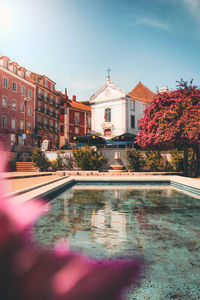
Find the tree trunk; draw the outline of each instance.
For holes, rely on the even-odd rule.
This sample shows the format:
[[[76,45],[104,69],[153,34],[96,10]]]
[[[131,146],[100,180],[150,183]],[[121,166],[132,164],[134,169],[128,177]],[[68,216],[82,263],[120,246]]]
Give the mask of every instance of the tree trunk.
[[[198,175],[200,175],[200,147],[199,148],[198,144],[196,144],[192,146],[193,150],[193,156],[191,166],[190,173],[191,171],[191,176],[194,177],[198,177]]]
[[[187,145],[184,149],[184,172],[185,176],[188,176],[188,149]]]

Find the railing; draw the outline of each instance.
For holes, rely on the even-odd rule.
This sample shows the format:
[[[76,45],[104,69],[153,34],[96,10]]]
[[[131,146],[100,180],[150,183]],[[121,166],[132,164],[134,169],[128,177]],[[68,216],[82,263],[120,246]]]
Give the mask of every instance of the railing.
[[[37,128],[43,128],[43,123],[39,122],[37,122]]]
[[[24,133],[24,129],[19,129],[19,134],[23,134]]]
[[[44,123],[44,128],[45,130],[49,129],[49,125],[45,124]]]
[[[49,98],[44,96],[44,102],[48,103],[50,101]]]
[[[43,95],[39,93],[38,95],[38,99],[43,100],[44,100],[44,96]]]

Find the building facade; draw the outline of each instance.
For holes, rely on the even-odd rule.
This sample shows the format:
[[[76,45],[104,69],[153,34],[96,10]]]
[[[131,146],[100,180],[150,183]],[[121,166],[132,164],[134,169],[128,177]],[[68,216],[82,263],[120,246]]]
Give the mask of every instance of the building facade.
[[[73,138],[76,136],[89,133],[91,132],[91,109],[88,102],[84,101],[83,103],[76,100],[76,96],[73,96],[72,99],[69,99],[66,92],[65,91],[65,95],[62,95],[62,100],[61,102],[62,104],[60,108],[60,144],[61,148],[66,142],[74,142]]]
[[[127,93],[123,90],[118,87],[110,80],[110,76],[108,76],[104,86],[93,95],[90,100],[90,103],[92,111],[92,130],[103,137],[107,139],[126,133],[129,133],[137,135],[139,131],[138,126],[138,121],[143,115],[144,110],[151,100],[144,93],[148,94],[147,89],[152,96],[155,95],[139,81],[138,85],[129,93]]]
[[[8,150],[11,150],[14,145],[34,146],[35,143],[34,138],[35,116],[35,86],[34,84],[27,75],[27,70],[23,67],[19,66],[17,62],[11,62],[9,58],[5,56],[1,56],[0,59],[0,138],[4,139]]]
[[[36,87],[36,101],[35,124],[35,146],[40,148],[44,140],[49,140],[48,147],[50,149],[59,149],[59,142],[60,136],[59,138],[60,118],[60,98],[57,94],[55,87],[55,82],[50,79],[46,76],[31,72],[30,75],[31,80],[33,81]]]

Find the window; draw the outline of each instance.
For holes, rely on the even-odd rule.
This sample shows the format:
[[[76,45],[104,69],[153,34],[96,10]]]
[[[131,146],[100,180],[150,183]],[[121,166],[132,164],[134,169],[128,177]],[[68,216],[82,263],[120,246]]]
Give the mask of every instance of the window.
[[[16,119],[11,119],[11,128],[15,130],[16,128]]]
[[[47,131],[44,131],[44,137],[47,137]]]
[[[30,122],[27,123],[27,128],[30,133],[32,130],[32,123]]]
[[[16,100],[12,100],[12,110],[16,110],[17,103]]]
[[[7,126],[7,117],[6,116],[2,116],[2,127],[6,128]]]
[[[56,105],[59,105],[58,100],[58,98],[55,99]]]
[[[4,107],[8,107],[8,98],[5,96],[3,96],[2,101],[2,106]]]
[[[48,118],[44,117],[44,122],[45,126],[47,123],[47,119]]]
[[[111,108],[106,108],[105,110],[105,114],[104,118],[106,122],[111,122]]]
[[[20,112],[24,112],[24,103],[20,103]]]
[[[131,128],[135,128],[135,116],[131,115]]]
[[[8,61],[6,60],[4,60],[4,67],[8,69]]]
[[[32,113],[32,107],[30,106],[28,106],[28,115],[30,115],[31,117]]]
[[[135,111],[135,102],[136,101],[132,100],[130,102],[130,109],[131,111]]]
[[[88,125],[90,128],[91,124],[91,117],[88,117]]]
[[[14,64],[13,69],[13,71],[16,75],[17,71],[17,68]]]
[[[44,100],[47,101],[47,92],[45,92],[44,96]]]
[[[58,127],[58,123],[59,122],[55,121],[55,126],[56,130]]]
[[[21,86],[20,91],[21,94],[24,95],[25,95],[25,87],[23,86]]]
[[[48,86],[48,82],[45,78],[44,84],[47,88]]]
[[[50,113],[51,117],[53,114],[53,109],[54,108],[50,107]]]
[[[25,73],[23,69],[21,72],[21,77],[24,78],[25,78]]]
[[[79,114],[75,115],[75,125],[79,125],[79,115],[77,115]]]
[[[38,111],[41,111],[41,103],[42,102],[38,101]]]
[[[47,105],[45,103],[44,108],[44,113],[47,113]]]
[[[7,88],[8,86],[8,78],[4,77],[3,78],[3,86]]]
[[[37,119],[39,123],[40,121],[41,123],[41,115],[38,115]]]
[[[37,78],[37,83],[41,84],[39,83],[41,83],[41,78]]]
[[[38,98],[41,99],[42,97],[42,91],[39,87],[38,92]]]
[[[17,86],[16,82],[12,82],[12,90],[16,92],[17,90]]]
[[[32,98],[32,90],[28,89],[28,97]]]
[[[54,90],[54,86],[51,82],[51,90]]]
[[[75,134],[79,134],[79,127],[75,127]]]
[[[20,130],[24,130],[24,121],[20,120]]]

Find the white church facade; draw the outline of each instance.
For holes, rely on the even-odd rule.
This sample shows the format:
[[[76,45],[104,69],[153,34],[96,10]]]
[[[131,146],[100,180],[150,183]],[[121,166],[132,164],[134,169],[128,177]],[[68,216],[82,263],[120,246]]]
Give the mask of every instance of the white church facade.
[[[143,112],[146,107],[151,101],[153,97],[154,93],[147,88],[140,82],[138,84],[129,94],[117,86],[110,80],[110,76],[108,76],[104,86],[100,89],[91,97],[90,102],[92,114],[92,122],[91,127],[92,131],[107,139],[126,133],[137,135],[139,131],[138,127],[138,123],[139,119],[143,116]]]

